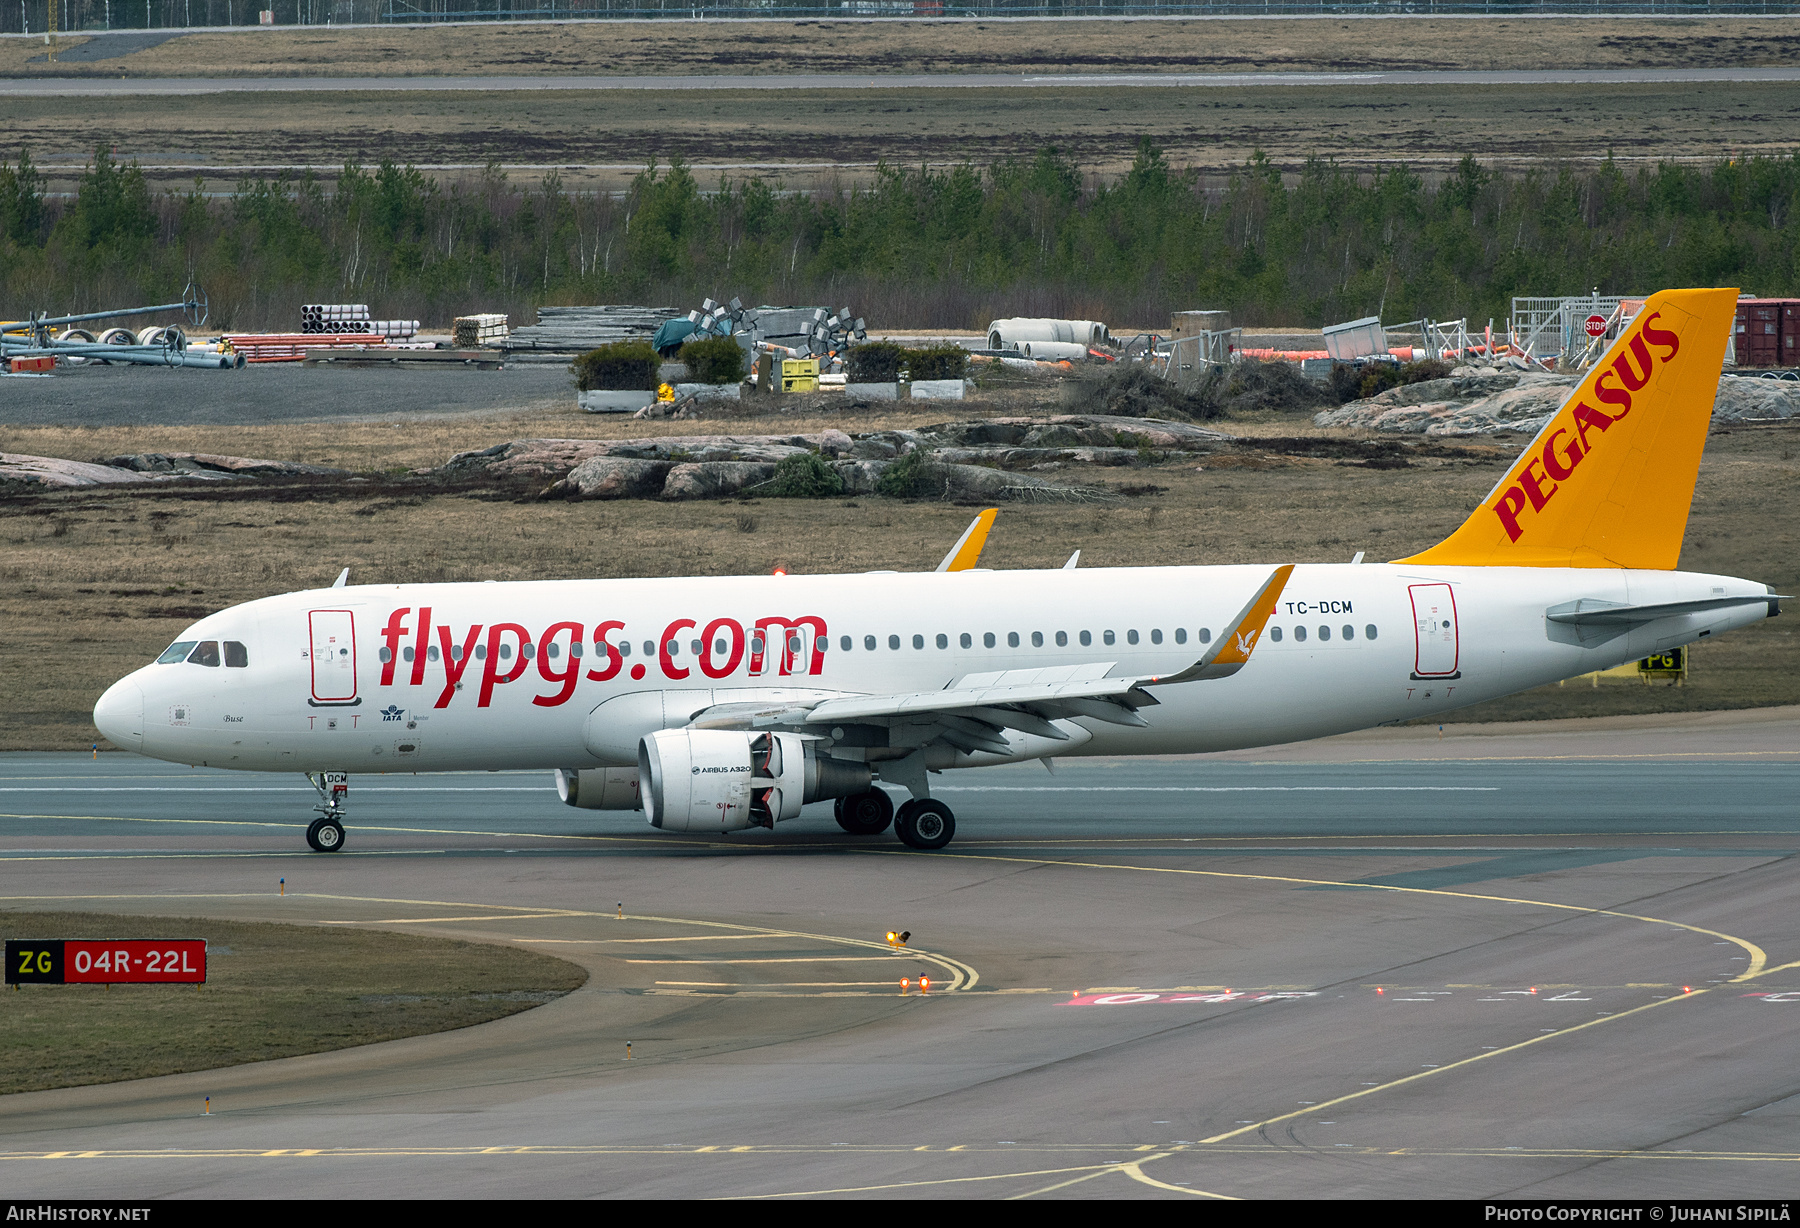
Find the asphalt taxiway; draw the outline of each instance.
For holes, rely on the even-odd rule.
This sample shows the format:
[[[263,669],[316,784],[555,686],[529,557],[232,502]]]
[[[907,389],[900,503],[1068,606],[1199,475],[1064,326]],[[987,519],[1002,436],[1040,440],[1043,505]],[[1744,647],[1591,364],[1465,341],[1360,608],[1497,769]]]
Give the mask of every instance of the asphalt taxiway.
[[[0,755],[0,908],[60,908],[368,926],[520,944],[585,965],[587,986],[541,1008],[458,1032],[209,1072],[0,1098],[0,1172],[22,1197],[376,1196],[1789,1197],[1800,1183],[1800,918],[1795,909],[1800,710],[1370,735],[1240,755],[999,769],[934,782],[959,815],[959,840],[943,853],[913,854],[888,837],[846,838],[820,806],[777,831],[706,838],[652,833],[638,816],[562,808],[541,773],[354,778],[347,851],[309,855],[298,838],[310,799],[303,781],[202,771],[122,756]],[[892,955],[880,939],[890,927],[911,930],[913,950]]]

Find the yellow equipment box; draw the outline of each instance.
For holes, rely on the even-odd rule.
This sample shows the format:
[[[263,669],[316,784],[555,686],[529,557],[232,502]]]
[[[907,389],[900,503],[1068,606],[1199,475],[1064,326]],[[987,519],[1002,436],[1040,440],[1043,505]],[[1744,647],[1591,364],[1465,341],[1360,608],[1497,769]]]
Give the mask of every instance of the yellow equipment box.
[[[786,393],[818,391],[819,362],[815,357],[806,359],[783,359],[781,363],[782,371],[782,391]]]

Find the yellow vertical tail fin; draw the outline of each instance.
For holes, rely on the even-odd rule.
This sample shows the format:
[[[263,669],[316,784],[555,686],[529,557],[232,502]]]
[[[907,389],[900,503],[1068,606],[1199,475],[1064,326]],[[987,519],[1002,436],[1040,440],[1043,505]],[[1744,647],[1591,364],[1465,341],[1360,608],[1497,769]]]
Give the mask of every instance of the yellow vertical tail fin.
[[[1397,562],[1448,565],[1674,569],[1678,560],[1738,295],[1736,289],[1682,289],[1655,293],[1468,520],[1439,545]]]

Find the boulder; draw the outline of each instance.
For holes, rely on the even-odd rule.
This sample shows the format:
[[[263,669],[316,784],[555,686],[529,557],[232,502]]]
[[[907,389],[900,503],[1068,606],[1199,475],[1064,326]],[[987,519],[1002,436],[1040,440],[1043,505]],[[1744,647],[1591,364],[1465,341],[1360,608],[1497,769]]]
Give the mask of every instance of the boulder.
[[[877,481],[893,461],[884,459],[841,460],[833,466],[844,482],[844,493],[863,495],[875,493]]]
[[[589,499],[649,498],[661,494],[667,476],[674,465],[670,461],[601,456],[588,459],[575,467],[565,478],[551,486],[545,493],[546,497]]]
[[[775,463],[760,463],[737,461],[712,461],[708,462],[677,464],[668,471],[661,493],[664,499],[681,500],[715,498],[733,495],[773,477],[776,467]]]

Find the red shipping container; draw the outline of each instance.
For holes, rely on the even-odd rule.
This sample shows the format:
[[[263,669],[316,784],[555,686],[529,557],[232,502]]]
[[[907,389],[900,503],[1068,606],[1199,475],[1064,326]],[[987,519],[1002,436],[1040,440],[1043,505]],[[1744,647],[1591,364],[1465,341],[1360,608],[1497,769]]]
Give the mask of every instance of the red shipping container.
[[[1760,367],[1782,365],[1786,353],[1800,354],[1800,332],[1793,333],[1796,339],[1792,346],[1786,343],[1784,336],[1792,328],[1800,327],[1800,300],[1749,299],[1738,301],[1734,336],[1737,366]]]

